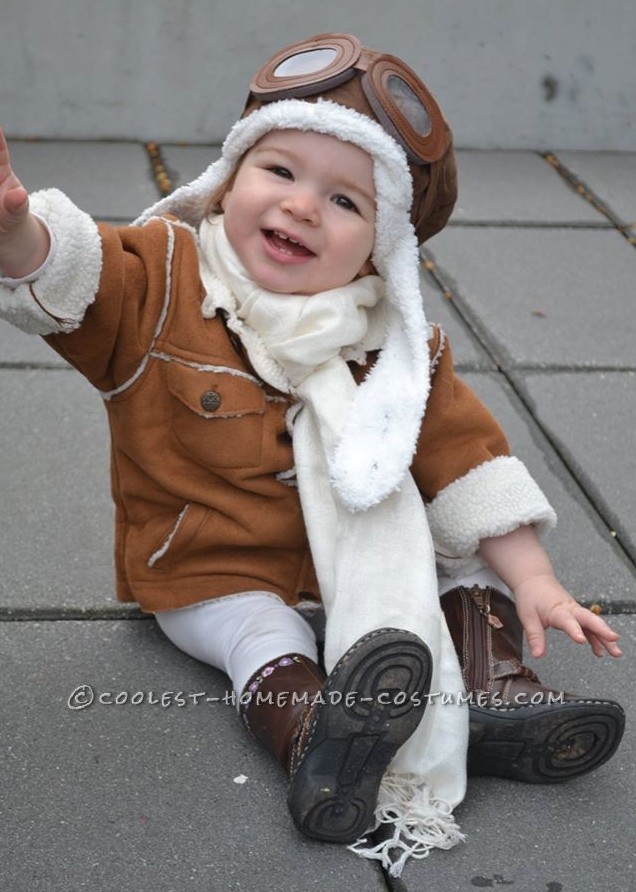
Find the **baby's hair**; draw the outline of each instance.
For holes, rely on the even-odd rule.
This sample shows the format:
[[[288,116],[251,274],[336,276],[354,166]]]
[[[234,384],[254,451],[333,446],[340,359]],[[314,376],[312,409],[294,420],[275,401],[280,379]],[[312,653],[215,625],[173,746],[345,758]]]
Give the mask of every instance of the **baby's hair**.
[[[240,165],[240,161],[235,167],[231,174],[224,179],[212,192],[208,200],[205,211],[205,217],[207,218],[211,216],[223,213],[221,203],[226,193],[230,190],[232,186]]]

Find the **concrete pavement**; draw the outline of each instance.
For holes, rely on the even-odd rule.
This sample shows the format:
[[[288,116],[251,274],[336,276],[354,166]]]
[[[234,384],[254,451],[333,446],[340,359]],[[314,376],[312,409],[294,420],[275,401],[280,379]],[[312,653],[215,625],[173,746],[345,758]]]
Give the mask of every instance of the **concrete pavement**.
[[[341,848],[310,842],[297,835],[285,810],[285,777],[246,736],[225,698],[226,678],[177,652],[149,619],[114,601],[107,431],[100,399],[42,343],[0,324],[0,471],[2,566],[0,577],[0,652],[3,658],[0,885],[15,892],[133,889],[143,892],[365,889],[457,892],[510,885],[512,892],[629,892],[634,889],[634,691],[631,685],[636,628],[636,462],[634,444],[636,403],[636,154],[459,152],[460,199],[450,225],[425,247],[422,276],[429,318],[441,323],[451,338],[458,368],[504,423],[513,447],[550,496],[561,521],[548,546],[563,582],[588,603],[598,603],[622,635],[623,659],[604,661],[552,634],[549,653],[536,667],[545,681],[566,689],[619,699],[629,714],[625,739],[615,758],[593,775],[556,787],[532,787],[488,778],[474,779],[458,813],[466,844],[408,866],[399,882]],[[11,143],[14,165],[30,190],[55,184],[98,219],[126,222],[166,190],[192,178],[219,152],[217,147],[160,145],[156,151],[138,143],[15,142]],[[88,693],[87,685],[111,703],[70,710]],[[181,706],[168,692],[207,695]]]

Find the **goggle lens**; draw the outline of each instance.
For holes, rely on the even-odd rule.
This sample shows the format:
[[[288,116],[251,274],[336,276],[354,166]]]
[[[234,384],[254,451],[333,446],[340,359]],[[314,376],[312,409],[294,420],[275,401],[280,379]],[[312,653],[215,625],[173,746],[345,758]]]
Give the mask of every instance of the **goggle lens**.
[[[392,99],[410,126],[421,136],[426,136],[431,133],[432,123],[429,115],[425,107],[412,88],[396,75],[390,75],[386,81],[386,87]]]
[[[283,60],[273,71],[274,77],[285,78],[316,74],[329,67],[338,56],[337,50],[330,48],[321,48],[295,54]]]

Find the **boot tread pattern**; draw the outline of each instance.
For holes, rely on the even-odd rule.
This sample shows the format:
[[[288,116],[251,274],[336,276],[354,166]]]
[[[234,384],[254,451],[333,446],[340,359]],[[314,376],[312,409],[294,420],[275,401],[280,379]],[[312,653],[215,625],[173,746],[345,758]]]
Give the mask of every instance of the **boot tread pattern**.
[[[481,727],[479,737],[470,743],[468,771],[474,775],[488,774],[531,783],[558,783],[594,770],[606,762],[617,749],[623,735],[625,716],[620,705],[612,701],[586,700],[569,700],[564,703],[554,705],[507,708],[470,709],[480,714]]]
[[[388,629],[374,631],[354,644],[334,668],[323,688],[323,700],[314,707],[309,727],[299,737],[291,778],[288,802],[295,823],[305,835],[322,840],[343,843],[353,842],[364,834],[371,822],[381,779],[396,751],[412,734],[421,720],[430,683],[431,670],[430,653],[422,640],[406,631]],[[357,693],[354,702],[346,702],[346,693]],[[331,702],[330,694],[343,694],[339,702]],[[399,692],[399,705],[393,702]]]

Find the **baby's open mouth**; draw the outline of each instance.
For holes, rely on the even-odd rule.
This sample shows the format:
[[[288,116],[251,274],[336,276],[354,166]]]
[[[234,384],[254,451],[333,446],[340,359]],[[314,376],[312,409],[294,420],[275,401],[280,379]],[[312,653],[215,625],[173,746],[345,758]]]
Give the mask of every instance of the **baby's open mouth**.
[[[314,256],[314,252],[302,243],[276,230],[264,230],[265,236],[271,245],[279,251],[290,256]]]

